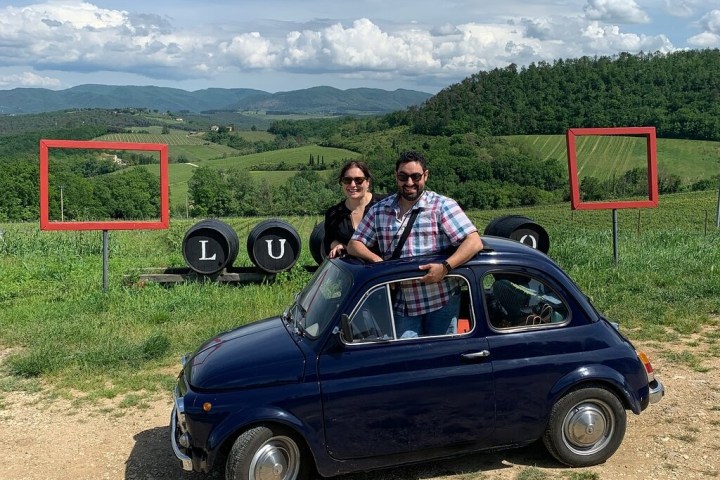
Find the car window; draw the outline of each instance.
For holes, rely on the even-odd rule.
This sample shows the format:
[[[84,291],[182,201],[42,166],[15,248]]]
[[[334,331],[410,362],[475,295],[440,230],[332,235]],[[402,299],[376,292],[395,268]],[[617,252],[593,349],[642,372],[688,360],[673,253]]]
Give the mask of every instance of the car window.
[[[319,336],[333,318],[339,306],[352,289],[352,278],[331,262],[325,262],[315,274],[313,278],[299,296],[296,303],[300,310],[293,316],[312,338]]]
[[[417,279],[413,279],[387,283],[370,290],[361,300],[349,318],[349,334],[353,337],[344,341],[351,343],[397,340],[465,334],[473,329],[475,324],[470,303],[470,289],[466,280],[459,276],[451,276],[445,290],[446,298],[436,303],[431,301],[428,312],[415,315],[413,311],[408,311],[407,302],[415,300],[414,294],[422,289],[423,284]],[[431,286],[431,292],[424,292],[430,297],[437,292]]]
[[[541,280],[522,273],[498,272],[485,274],[482,282],[484,295],[490,324],[494,329],[541,328],[545,326],[563,324],[569,319],[569,310],[566,303],[560,295]]]

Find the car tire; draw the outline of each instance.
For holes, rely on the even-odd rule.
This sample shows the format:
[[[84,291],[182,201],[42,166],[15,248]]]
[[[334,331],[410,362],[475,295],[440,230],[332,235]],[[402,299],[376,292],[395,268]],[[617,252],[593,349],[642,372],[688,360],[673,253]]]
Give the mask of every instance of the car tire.
[[[626,428],[626,413],[622,403],[614,393],[602,387],[585,387],[571,392],[562,397],[553,407],[543,439],[546,448],[558,461],[573,467],[586,467],[603,463],[617,450],[623,439]]]
[[[258,426],[245,431],[235,441],[227,459],[226,468],[226,480],[307,480],[309,458],[303,457],[304,453],[302,446],[296,441],[290,433],[276,426]]]

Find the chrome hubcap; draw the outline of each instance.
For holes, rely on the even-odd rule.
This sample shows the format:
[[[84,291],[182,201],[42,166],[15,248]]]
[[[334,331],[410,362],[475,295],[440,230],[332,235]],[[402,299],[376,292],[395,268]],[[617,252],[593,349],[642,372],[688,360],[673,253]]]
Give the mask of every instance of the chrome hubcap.
[[[250,468],[250,480],[292,480],[296,478],[299,470],[299,451],[297,446],[293,440],[287,437],[273,437],[264,444],[258,450],[253,457]]]
[[[584,402],[577,405],[567,413],[563,423],[563,439],[567,447],[574,452],[581,455],[591,455],[605,447],[609,441],[613,431],[614,417],[610,408],[602,402],[597,401],[593,402]]]

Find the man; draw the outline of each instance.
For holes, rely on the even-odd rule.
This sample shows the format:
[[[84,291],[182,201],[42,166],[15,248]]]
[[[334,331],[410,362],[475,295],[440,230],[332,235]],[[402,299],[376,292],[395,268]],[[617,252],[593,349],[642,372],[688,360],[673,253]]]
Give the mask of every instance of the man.
[[[398,191],[373,206],[358,226],[346,249],[350,254],[368,261],[377,262],[391,258],[404,230],[410,228],[410,233],[400,252],[400,257],[411,257],[442,252],[451,247],[458,247],[445,262],[424,264],[419,267],[426,274],[417,281],[402,282],[394,301],[397,331],[403,337],[454,333],[459,309],[460,297],[460,280],[445,277],[451,270],[463,264],[478,253],[484,247],[476,228],[454,200],[425,189],[428,173],[426,160],[420,152],[410,151],[402,154],[396,162],[395,173]],[[410,219],[416,209],[419,213],[411,226]],[[380,255],[373,253],[370,248],[378,246]]]

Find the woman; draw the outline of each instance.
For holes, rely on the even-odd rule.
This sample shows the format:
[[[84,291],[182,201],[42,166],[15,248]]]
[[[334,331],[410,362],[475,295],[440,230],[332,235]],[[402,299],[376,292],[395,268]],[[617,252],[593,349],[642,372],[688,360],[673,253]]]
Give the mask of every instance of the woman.
[[[329,258],[335,258],[345,254],[347,245],[358,225],[371,205],[377,202],[380,198],[369,191],[371,179],[371,175],[367,164],[361,161],[353,160],[346,163],[341,169],[338,180],[341,185],[346,198],[326,211],[324,226],[324,244]]]

